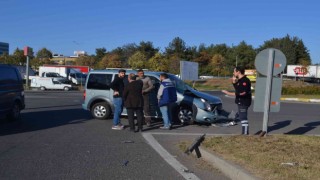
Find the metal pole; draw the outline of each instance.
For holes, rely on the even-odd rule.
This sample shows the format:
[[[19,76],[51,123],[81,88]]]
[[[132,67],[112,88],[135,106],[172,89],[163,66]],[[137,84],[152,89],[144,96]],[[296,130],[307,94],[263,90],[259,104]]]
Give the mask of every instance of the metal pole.
[[[237,60],[238,56],[236,56],[236,68],[237,66]]]
[[[271,92],[272,88],[272,84],[274,64],[275,51],[274,49],[270,49],[269,52],[268,66],[266,84],[265,102],[264,107],[263,124],[263,133],[264,131],[266,136],[268,125],[269,116],[270,106]]]
[[[26,70],[26,89],[29,89],[29,56],[27,56]]]

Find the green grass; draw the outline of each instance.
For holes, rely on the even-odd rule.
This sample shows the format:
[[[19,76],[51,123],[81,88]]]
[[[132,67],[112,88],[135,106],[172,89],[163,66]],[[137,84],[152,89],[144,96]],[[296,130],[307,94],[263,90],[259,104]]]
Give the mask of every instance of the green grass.
[[[236,163],[243,167],[261,179],[277,179],[282,180],[286,179],[295,180],[319,179],[320,175],[320,137],[310,136],[302,136],[294,135],[296,136],[282,135],[270,135],[263,138],[256,136],[237,136],[219,137],[207,138],[202,145],[209,150],[221,156],[225,159]],[[294,166],[282,164],[284,163],[293,163]]]

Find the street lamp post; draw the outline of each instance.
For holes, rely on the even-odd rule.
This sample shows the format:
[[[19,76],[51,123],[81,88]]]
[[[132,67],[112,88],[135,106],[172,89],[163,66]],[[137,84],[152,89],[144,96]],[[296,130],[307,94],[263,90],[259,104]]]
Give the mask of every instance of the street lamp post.
[[[237,63],[238,55],[236,55],[236,66],[237,68]]]

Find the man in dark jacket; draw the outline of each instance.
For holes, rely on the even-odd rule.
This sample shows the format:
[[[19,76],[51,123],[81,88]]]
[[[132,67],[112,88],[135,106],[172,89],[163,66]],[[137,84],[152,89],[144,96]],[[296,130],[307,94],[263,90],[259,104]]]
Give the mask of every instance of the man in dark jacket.
[[[164,126],[159,128],[170,130],[172,121],[171,119],[172,117],[172,110],[173,104],[177,101],[177,97],[176,88],[173,82],[169,79],[167,74],[166,73],[162,73],[160,76],[161,84],[157,94],[158,102],[164,123]]]
[[[128,115],[128,119],[130,128],[130,132],[131,131],[135,132],[134,117],[135,112],[137,116],[138,132],[142,131],[143,111],[143,97],[141,91],[142,93],[143,82],[140,80],[136,80],[136,78],[135,74],[131,73],[128,77],[129,83],[124,89],[123,96],[124,102],[124,106],[126,107]]]
[[[113,90],[114,92],[113,94],[114,110],[113,124],[112,129],[115,130],[121,130],[125,127],[121,124],[120,120],[120,116],[123,110],[123,99],[122,99],[124,87],[124,82],[123,80],[125,76],[126,71],[124,69],[120,69],[118,72],[118,75],[116,75],[110,86]]]
[[[252,99],[251,87],[251,83],[249,79],[244,75],[245,69],[241,67],[236,67],[234,70],[233,74],[232,83],[234,87],[235,91],[236,92],[231,92],[224,90],[222,90],[222,92],[228,95],[232,96],[236,96],[235,101],[235,102],[238,106],[238,113],[242,126],[242,134],[247,135],[249,134],[249,130],[248,115],[248,108],[250,107]]]

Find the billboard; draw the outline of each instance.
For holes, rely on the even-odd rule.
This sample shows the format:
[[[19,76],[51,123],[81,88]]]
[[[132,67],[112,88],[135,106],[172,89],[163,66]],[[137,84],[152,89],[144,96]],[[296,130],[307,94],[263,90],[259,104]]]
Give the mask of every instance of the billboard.
[[[194,62],[186,61],[180,61],[180,76],[182,80],[198,80],[198,67],[199,67],[198,63]]]

